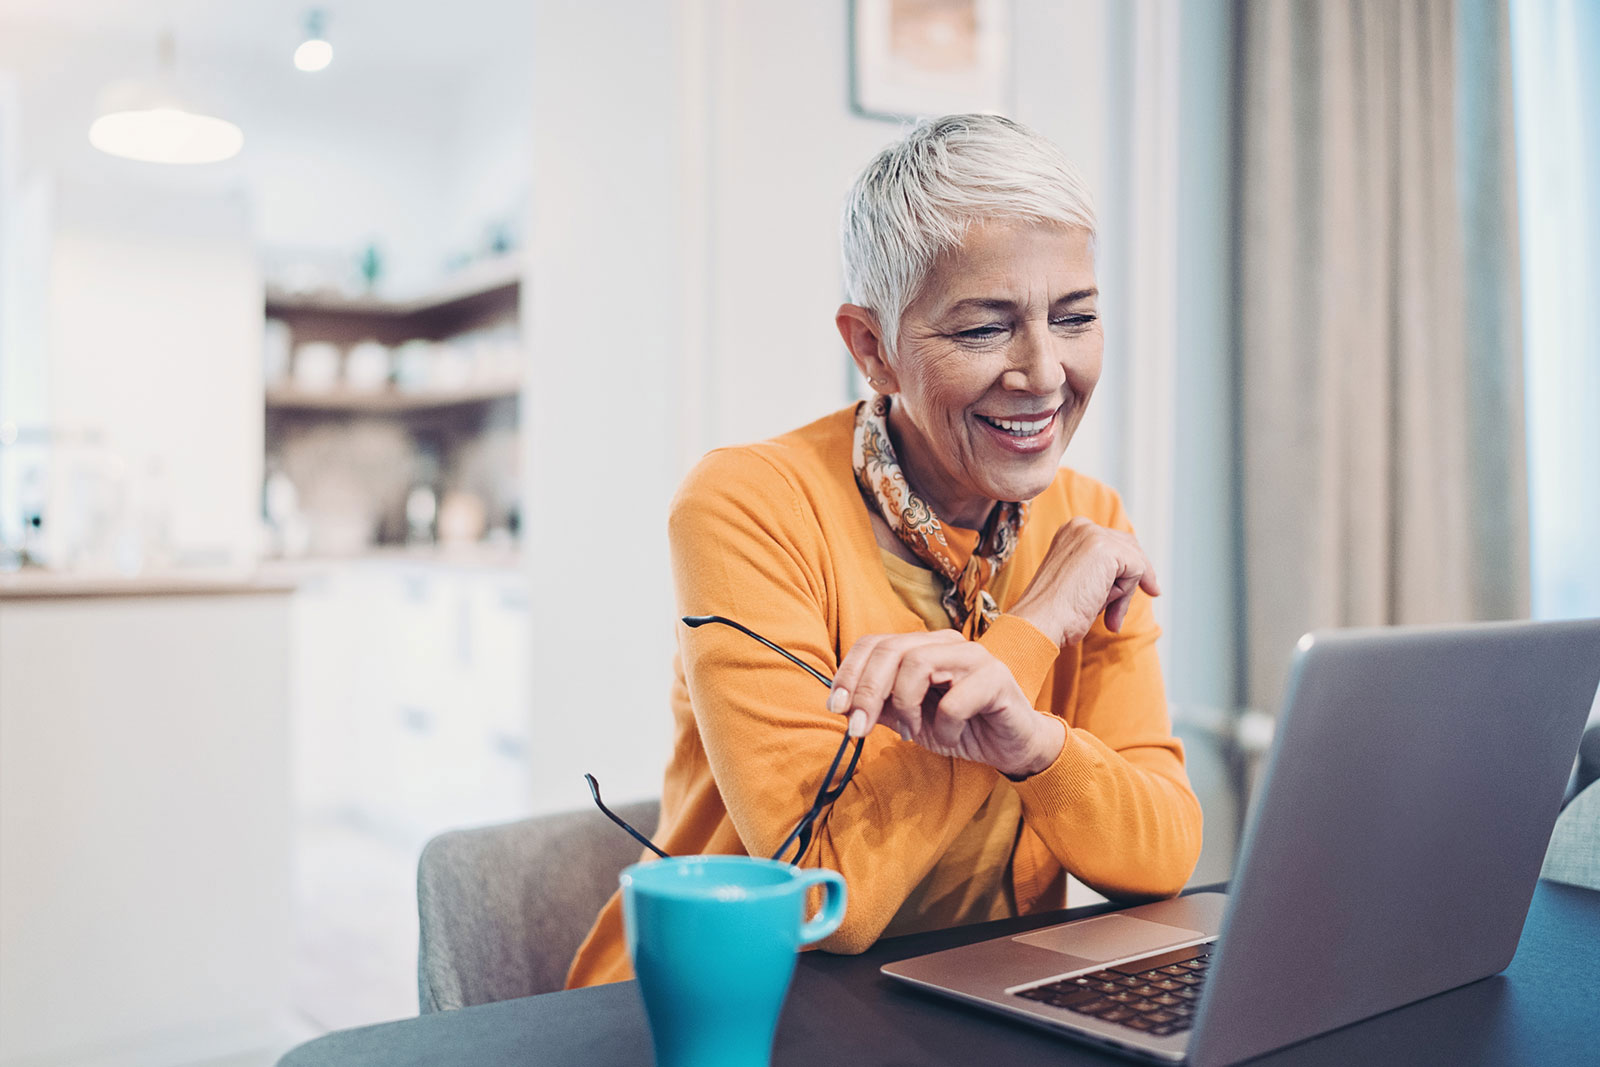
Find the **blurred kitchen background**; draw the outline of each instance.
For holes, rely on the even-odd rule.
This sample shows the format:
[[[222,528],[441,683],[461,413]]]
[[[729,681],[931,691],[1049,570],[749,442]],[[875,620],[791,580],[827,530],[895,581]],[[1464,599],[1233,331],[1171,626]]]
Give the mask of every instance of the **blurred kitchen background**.
[[[853,174],[917,112],[998,109],[1040,129],[1080,165],[1098,198],[1108,370],[1066,461],[1119,488],[1162,577],[1163,656],[1172,706],[1208,816],[1200,882],[1227,877],[1254,762],[1271,736],[1272,676],[1289,649],[1252,633],[1243,516],[1252,505],[1240,431],[1249,376],[1238,356],[1253,292],[1238,279],[1251,119],[1240,88],[1276,32],[1304,47],[1346,2],[1281,4],[1282,25],[1261,27],[1231,0],[615,0],[327,0],[0,0],[0,1065],[263,1064],[308,1035],[415,1013],[415,861],[439,830],[580,807],[589,770],[617,802],[655,795],[670,736],[666,697],[675,634],[663,517],[678,480],[704,450],[788,430],[861,395],[831,320],[841,296],[836,214]],[[1431,3],[1455,34],[1515,74],[1515,172],[1508,330],[1517,361],[1516,491],[1494,501],[1519,533],[1512,615],[1600,615],[1600,347],[1592,295],[1600,289],[1598,18],[1580,1]],[[1308,624],[1354,621],[1309,607]]]

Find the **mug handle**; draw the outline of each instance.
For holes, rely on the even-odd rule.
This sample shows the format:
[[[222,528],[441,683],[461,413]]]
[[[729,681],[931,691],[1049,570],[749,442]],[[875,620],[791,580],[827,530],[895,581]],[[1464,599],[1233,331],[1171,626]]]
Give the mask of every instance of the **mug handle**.
[[[817,916],[802,925],[799,934],[801,945],[809,944],[827,936],[836,930],[844,918],[847,900],[847,887],[842,875],[830,869],[820,868],[797,873],[797,881],[802,891],[813,885],[821,885],[825,887],[824,903]]]

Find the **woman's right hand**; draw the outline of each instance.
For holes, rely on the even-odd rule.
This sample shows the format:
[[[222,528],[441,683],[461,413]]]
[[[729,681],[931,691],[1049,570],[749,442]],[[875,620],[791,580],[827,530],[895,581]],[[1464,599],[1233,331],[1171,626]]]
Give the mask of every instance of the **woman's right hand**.
[[[1062,647],[1082,641],[1103,611],[1107,629],[1118,632],[1127,613],[1134,590],[1140,588],[1153,597],[1160,593],[1151,563],[1132,534],[1098,525],[1080,516],[1059,527],[1045,557],[1023,595],[1008,612],[1028,621]]]

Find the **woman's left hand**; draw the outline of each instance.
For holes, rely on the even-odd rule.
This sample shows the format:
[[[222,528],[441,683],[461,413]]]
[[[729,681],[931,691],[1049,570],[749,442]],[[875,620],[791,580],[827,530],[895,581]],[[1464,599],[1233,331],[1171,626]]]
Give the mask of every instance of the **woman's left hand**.
[[[935,753],[987,764],[1016,780],[1043,771],[1057,758],[1065,741],[1065,723],[1033,708],[1004,664],[979,643],[967,640],[954,630],[864,636],[852,646],[840,666],[828,702],[829,710],[849,716],[849,733],[864,737],[879,721],[897,731],[902,737]]]

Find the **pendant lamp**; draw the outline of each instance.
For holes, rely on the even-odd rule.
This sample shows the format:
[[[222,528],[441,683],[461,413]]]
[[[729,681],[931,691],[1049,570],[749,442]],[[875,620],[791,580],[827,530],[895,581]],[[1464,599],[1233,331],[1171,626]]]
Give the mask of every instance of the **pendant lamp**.
[[[234,123],[198,110],[181,96],[175,86],[175,52],[171,34],[163,36],[159,46],[160,72],[154,81],[124,81],[111,84],[101,93],[96,117],[89,130],[89,141],[98,149],[114,156],[152,163],[177,164],[198,164],[218,162],[236,156],[243,144],[243,133]]]
[[[305,20],[305,38],[294,52],[293,59],[296,68],[305,72],[316,72],[325,69],[333,59],[332,45],[326,38],[326,14],[318,8],[307,13]]]

